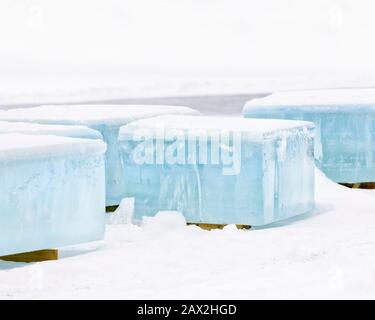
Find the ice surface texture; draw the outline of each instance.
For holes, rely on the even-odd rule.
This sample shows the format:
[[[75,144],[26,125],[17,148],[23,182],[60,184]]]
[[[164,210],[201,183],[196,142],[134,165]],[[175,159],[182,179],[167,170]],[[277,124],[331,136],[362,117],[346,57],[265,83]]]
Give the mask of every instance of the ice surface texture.
[[[176,210],[183,213],[188,222],[220,224],[244,224],[256,226],[270,223],[307,212],[313,208],[314,199],[313,124],[300,121],[260,120],[224,117],[161,116],[156,118],[137,121],[122,127],[119,136],[121,147],[124,173],[126,181],[126,197],[134,197],[134,220],[140,220],[143,215],[152,216],[162,210]]]
[[[329,90],[275,93],[268,97],[249,101],[243,109],[243,113],[246,118],[271,118],[304,120],[314,122],[316,128],[315,135],[315,157],[317,166],[331,179],[337,182],[346,183],[369,182],[375,181],[375,90]]]
[[[105,231],[105,176],[104,161],[105,143],[100,140],[76,139],[62,137],[15,134],[1,134],[0,142],[0,256],[31,251],[58,247],[102,239]]]
[[[32,108],[8,110],[0,113],[0,120],[31,122],[45,124],[76,125],[83,125],[100,132],[107,144],[106,161],[106,206],[119,204],[124,194],[125,182],[122,175],[123,171],[120,159],[118,143],[118,135],[120,126],[127,124],[132,121],[165,114],[200,114],[196,111],[186,107],[150,105],[68,105],[59,106],[56,105],[52,106],[44,106]]]

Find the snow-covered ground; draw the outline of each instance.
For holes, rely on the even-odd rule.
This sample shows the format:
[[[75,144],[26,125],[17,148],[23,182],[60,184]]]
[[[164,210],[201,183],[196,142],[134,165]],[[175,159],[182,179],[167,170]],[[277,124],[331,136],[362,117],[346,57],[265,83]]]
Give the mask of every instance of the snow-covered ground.
[[[319,71],[304,70],[303,72],[298,71],[290,72],[285,71],[242,74],[217,75],[205,74],[188,75],[179,72],[167,74],[156,72],[128,72],[118,71],[113,73],[106,71],[102,73],[90,72],[79,74],[61,72],[56,74],[30,73],[17,75],[0,72],[0,109],[7,109],[17,107],[21,105],[60,103],[72,103],[144,98],[150,98],[219,95],[248,94],[269,93],[274,91],[334,88],[375,87],[375,73],[370,70],[350,71],[325,70]]]
[[[0,298],[43,298],[48,299],[109,298],[166,298],[170,299],[231,298],[245,299],[256,298],[375,298],[375,198],[373,194],[346,188],[329,181],[318,171],[316,177],[316,208],[313,213],[266,228],[247,231],[238,230],[233,226],[227,226],[224,230],[206,231],[194,226],[186,226],[183,218],[177,213],[163,213],[156,217],[147,219],[142,226],[127,224],[108,225],[106,238],[104,242],[63,249],[60,260],[35,264],[0,262]]]

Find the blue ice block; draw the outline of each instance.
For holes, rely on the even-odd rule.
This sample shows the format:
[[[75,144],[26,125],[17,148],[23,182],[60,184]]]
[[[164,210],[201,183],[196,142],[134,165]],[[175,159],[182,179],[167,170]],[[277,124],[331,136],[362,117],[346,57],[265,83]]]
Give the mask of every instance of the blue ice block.
[[[313,122],[316,128],[315,137],[315,153],[316,165],[331,179],[337,182],[346,183],[375,182],[375,91],[365,89],[359,90],[348,89],[350,90],[326,90],[291,92],[277,93],[262,99],[255,99],[248,102],[243,109],[243,113],[246,118],[270,118],[304,120]]]
[[[183,213],[188,222],[218,224],[242,224],[256,226],[267,224],[307,212],[313,208],[314,198],[313,124],[301,121],[263,120],[223,117],[160,116],[155,118],[137,121],[122,127],[119,135],[126,186],[126,197],[134,197],[134,220],[139,220],[144,216],[152,216],[163,210],[176,210]]]
[[[142,105],[65,105],[59,106],[55,105],[53,106],[44,106],[32,108],[18,109],[0,112],[0,120],[30,122],[45,124],[76,125],[83,125],[99,131],[107,144],[106,161],[106,205],[109,206],[119,204],[124,195],[125,182],[122,175],[123,171],[121,165],[118,144],[118,135],[120,126],[127,124],[132,121],[148,118],[159,115],[170,114],[200,114],[191,108],[174,106]]]
[[[44,136],[17,134],[0,134],[0,256],[77,244],[85,242],[103,239],[105,228],[105,174],[104,163],[105,143],[100,140],[79,139],[53,136],[48,135]]]

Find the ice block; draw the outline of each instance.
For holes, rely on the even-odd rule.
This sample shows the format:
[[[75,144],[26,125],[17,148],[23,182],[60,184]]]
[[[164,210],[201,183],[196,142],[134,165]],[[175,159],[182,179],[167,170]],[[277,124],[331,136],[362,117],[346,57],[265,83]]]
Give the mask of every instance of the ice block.
[[[134,198],[134,221],[140,220],[144,216],[154,216],[158,211],[169,210],[176,210],[184,214],[188,222],[215,224],[241,224],[255,226],[265,225],[310,211],[314,205],[313,123],[298,121],[248,119],[228,117],[160,116],[155,118],[137,121],[122,127],[119,136],[122,153],[124,175],[127,182],[125,196]]]
[[[243,109],[243,113],[246,118],[270,118],[304,120],[314,122],[316,128],[315,135],[315,153],[316,165],[331,179],[340,183],[350,183],[375,182],[375,90],[365,89],[349,89],[345,90],[317,90],[294,92],[284,92],[276,93],[262,99],[255,99],[248,102]]]
[[[175,106],[142,105],[53,105],[32,108],[16,109],[5,111],[0,113],[0,120],[30,122],[45,124],[76,125],[83,125],[98,131],[102,134],[104,140],[107,144],[106,161],[106,206],[118,205],[123,197],[123,191],[125,187],[125,182],[122,173],[118,144],[118,135],[120,126],[127,124],[132,121],[138,120],[164,114],[187,114],[196,115],[200,113],[190,108]]]
[[[105,180],[104,155],[106,147],[102,140],[69,138],[48,135],[0,134],[0,256],[53,248],[70,245],[102,239],[105,231]]]

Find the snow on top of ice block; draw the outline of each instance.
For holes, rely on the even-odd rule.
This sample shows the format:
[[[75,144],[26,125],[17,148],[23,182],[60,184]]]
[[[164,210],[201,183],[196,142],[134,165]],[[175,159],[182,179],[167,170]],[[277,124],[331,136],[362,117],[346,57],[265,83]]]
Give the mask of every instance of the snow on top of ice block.
[[[106,144],[101,140],[95,139],[82,139],[48,135],[30,135],[14,133],[10,133],[8,134],[0,134],[0,162],[8,162],[18,160],[22,160],[26,161],[43,158],[50,158],[85,155],[100,154],[106,152]]]
[[[33,134],[40,135],[54,135],[59,136],[83,138],[94,139],[102,139],[102,136],[100,132],[90,128],[83,126],[54,125],[40,124],[35,123],[19,122],[12,122],[0,121],[0,134],[9,133]]]
[[[33,108],[16,109],[5,111],[0,114],[0,120],[36,122],[41,123],[77,124],[96,125],[102,124],[111,125],[118,125],[127,124],[128,122],[145,118],[150,117],[167,114],[182,114],[199,115],[198,111],[187,107],[179,106],[151,105],[47,105]]]
[[[150,130],[154,132],[159,129],[166,130],[173,130],[177,129],[185,132],[197,134],[201,132],[223,131],[238,132],[245,133],[249,137],[256,139],[275,134],[276,136],[281,132],[302,128],[314,128],[313,123],[304,121],[269,119],[250,119],[234,117],[204,116],[199,117],[189,116],[179,116],[170,115],[166,116],[162,116],[136,121],[121,127],[119,135],[119,140],[125,140],[131,138],[134,134],[143,130]]]
[[[338,108],[351,108],[355,109],[362,108],[371,109],[375,110],[375,89],[332,89],[330,90],[316,90],[276,92],[266,97],[254,99],[247,102],[244,108],[244,112],[248,109],[253,109],[259,107],[275,108],[286,107],[300,107],[319,108],[328,110]]]

